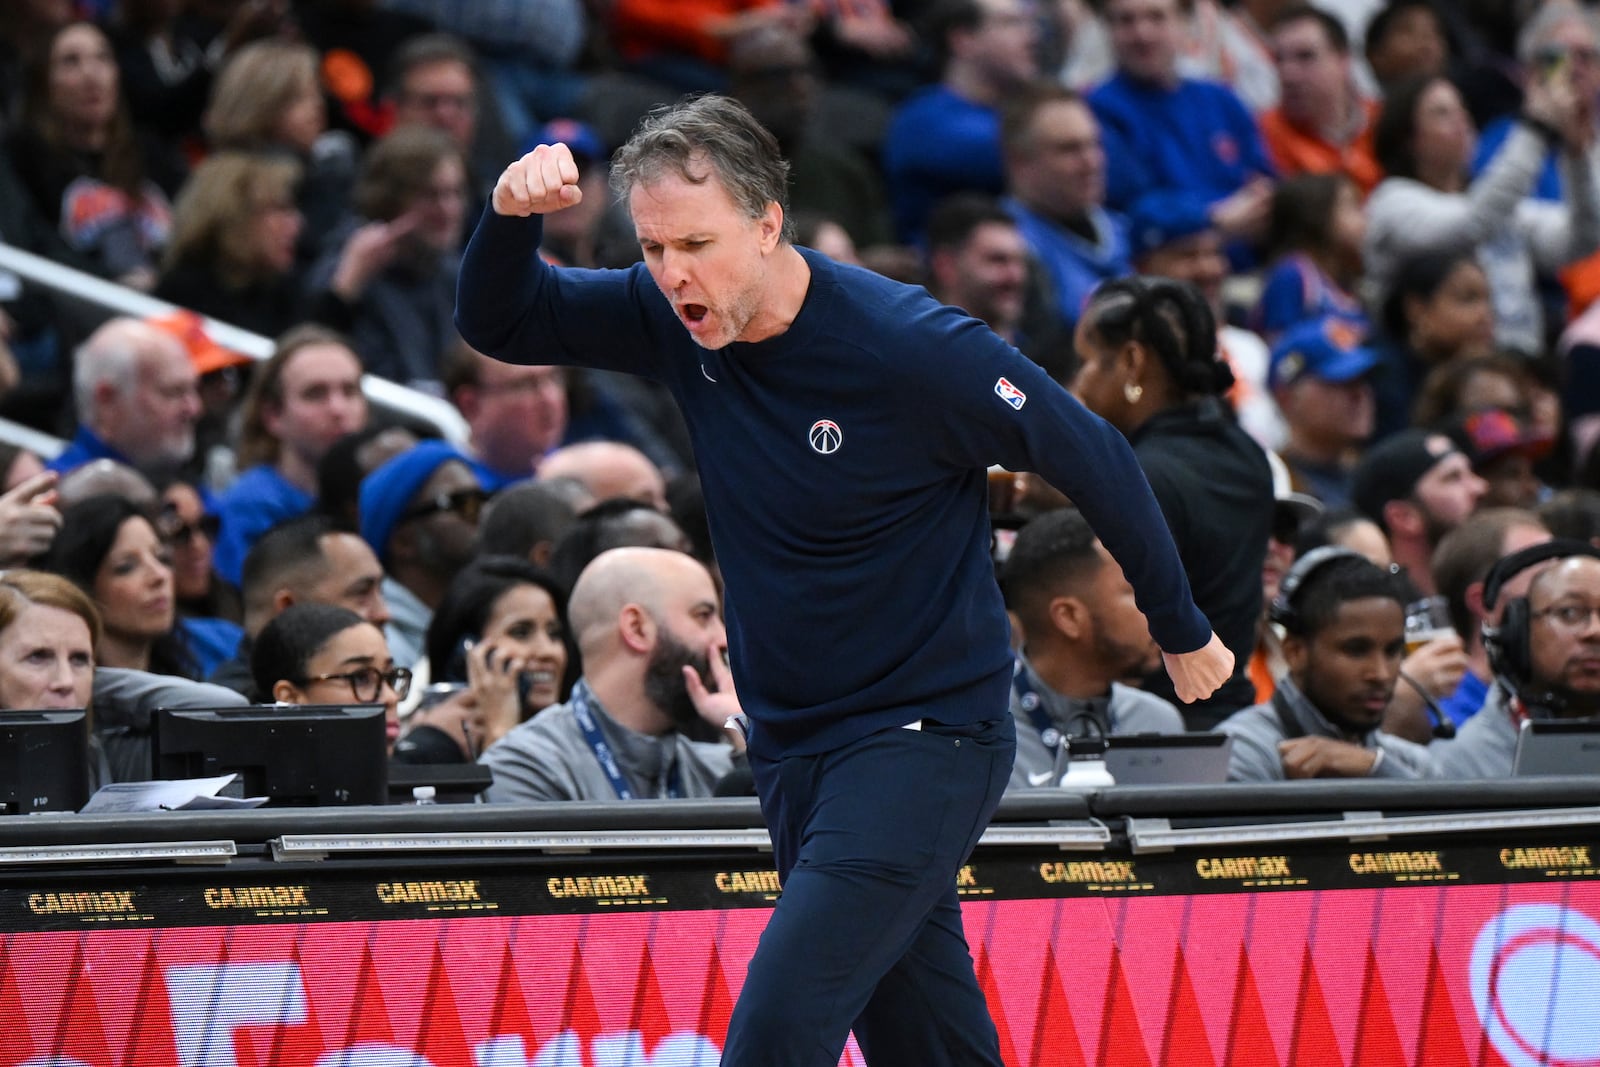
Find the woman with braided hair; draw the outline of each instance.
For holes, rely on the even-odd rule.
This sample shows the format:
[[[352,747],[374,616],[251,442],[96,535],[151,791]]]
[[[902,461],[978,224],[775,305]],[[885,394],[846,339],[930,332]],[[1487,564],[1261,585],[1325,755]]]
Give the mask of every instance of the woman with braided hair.
[[[1083,363],[1073,389],[1079,400],[1126,435],[1155,493],[1193,587],[1196,603],[1235,657],[1236,673],[1207,700],[1180,706],[1191,729],[1208,729],[1233,711],[1256,702],[1246,670],[1261,606],[1260,577],[1275,505],[1266,453],[1240,427],[1222,396],[1233,383],[1233,373],[1217,353],[1217,326],[1206,300],[1194,286],[1164,278],[1131,276],[1105,283],[1092,294],[1077,329],[1075,344]],[[1148,689],[1176,703],[1170,681],[1164,676],[1145,679]]]

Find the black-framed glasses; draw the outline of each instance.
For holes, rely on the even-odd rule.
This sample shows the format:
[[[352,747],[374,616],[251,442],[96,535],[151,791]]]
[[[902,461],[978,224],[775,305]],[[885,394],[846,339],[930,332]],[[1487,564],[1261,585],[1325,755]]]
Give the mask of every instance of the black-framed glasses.
[[[193,542],[196,537],[203,537],[214,544],[220,532],[220,517],[210,514],[204,514],[194,523],[185,522],[173,506],[169,505],[163,508],[157,519],[157,529],[162,539],[168,543],[187,546]]]
[[[374,667],[366,667],[348,672],[325,674],[306,678],[299,684],[304,685],[322,681],[344,681],[350,685],[353,696],[358,703],[374,703],[379,701],[383,685],[387,683],[399,699],[405,699],[409,692],[413,676],[412,671],[406,668],[393,668],[387,671],[381,671]]]
[[[491,495],[481,488],[474,487],[440,493],[409,508],[402,514],[401,521],[413,520],[451,511],[470,524],[476,524],[486,503]]]

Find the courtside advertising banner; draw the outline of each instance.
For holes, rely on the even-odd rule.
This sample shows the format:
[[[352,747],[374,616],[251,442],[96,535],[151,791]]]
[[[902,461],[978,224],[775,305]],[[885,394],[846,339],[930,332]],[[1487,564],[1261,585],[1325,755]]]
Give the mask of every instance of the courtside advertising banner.
[[[779,888],[773,871],[713,856],[495,861],[469,855],[395,873],[334,863],[146,872],[48,872],[0,883],[0,1067],[713,1067],[750,957]],[[1084,858],[1073,852],[981,852],[959,877],[970,943],[1008,1066],[1250,1067],[1592,1067],[1600,1063],[1600,848],[1571,834],[1517,844],[1327,845],[1293,851]],[[852,1042],[842,1062],[862,1062]]]

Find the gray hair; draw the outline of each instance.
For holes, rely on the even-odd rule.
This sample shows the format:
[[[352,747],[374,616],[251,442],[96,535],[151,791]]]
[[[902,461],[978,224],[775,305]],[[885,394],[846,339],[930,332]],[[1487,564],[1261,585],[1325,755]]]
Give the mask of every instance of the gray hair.
[[[1600,22],[1592,11],[1563,0],[1545,0],[1523,25],[1516,43],[1517,60],[1525,67],[1532,67],[1537,61],[1539,51],[1547,45],[1557,30],[1569,23],[1577,23],[1585,28],[1593,41],[1600,42]]]
[[[119,394],[130,391],[136,385],[141,355],[148,346],[152,334],[160,336],[156,329],[136,319],[112,318],[96,330],[73,354],[73,391],[77,418],[80,424],[92,425],[95,394],[101,384],[113,385]]]
[[[625,204],[634,186],[651,184],[670,174],[697,185],[715,175],[738,207],[754,220],[763,216],[769,204],[777,203],[783,215],[782,240],[793,243],[793,226],[788,209],[788,166],[773,135],[740,103],[725,96],[706,94],[654,109],[613,158],[610,178],[615,195]]]

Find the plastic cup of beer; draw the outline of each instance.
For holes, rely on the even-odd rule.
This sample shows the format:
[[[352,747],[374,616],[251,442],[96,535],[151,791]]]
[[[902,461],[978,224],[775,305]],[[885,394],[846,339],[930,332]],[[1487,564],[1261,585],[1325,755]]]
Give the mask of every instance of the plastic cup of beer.
[[[1429,642],[1453,635],[1454,631],[1450,620],[1447,599],[1442,596],[1431,596],[1407,605],[1405,619],[1405,655],[1410,655]]]

